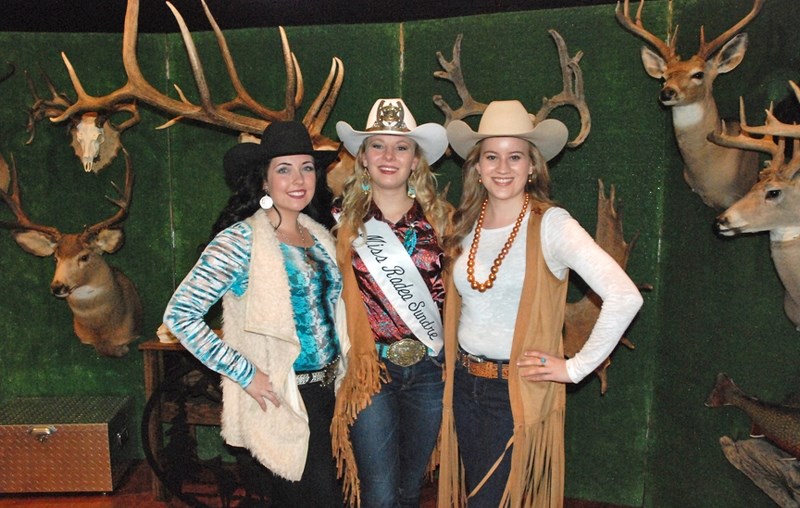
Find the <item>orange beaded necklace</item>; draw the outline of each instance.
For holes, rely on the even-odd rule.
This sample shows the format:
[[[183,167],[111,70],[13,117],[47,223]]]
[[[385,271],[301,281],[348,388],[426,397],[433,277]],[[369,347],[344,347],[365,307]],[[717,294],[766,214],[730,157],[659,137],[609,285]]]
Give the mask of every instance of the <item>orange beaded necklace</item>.
[[[482,293],[491,288],[495,279],[500,266],[508,253],[518,233],[528,208],[530,197],[529,193],[525,193],[525,200],[521,211],[508,238],[500,252],[493,262],[488,278],[485,283],[480,283],[475,280],[474,273],[475,259],[480,239],[481,232],[488,202],[487,198],[483,202],[468,256],[467,267],[467,279],[470,284],[472,289]]]

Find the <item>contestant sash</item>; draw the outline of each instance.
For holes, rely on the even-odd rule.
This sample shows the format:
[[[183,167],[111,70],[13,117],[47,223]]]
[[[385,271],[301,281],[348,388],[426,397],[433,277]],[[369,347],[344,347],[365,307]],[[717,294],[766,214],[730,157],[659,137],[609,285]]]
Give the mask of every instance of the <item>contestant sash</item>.
[[[386,223],[373,218],[365,223],[366,237],[360,236],[353,243],[353,247],[358,253],[372,276],[388,300],[415,336],[438,356],[443,344],[442,321],[437,304],[433,301],[427,286],[404,246]]]

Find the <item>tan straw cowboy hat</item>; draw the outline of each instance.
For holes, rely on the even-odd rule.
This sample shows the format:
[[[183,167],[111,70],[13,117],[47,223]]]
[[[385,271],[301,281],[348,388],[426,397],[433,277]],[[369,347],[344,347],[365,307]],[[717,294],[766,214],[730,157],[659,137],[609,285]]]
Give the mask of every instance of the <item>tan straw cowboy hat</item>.
[[[414,140],[420,148],[428,163],[432,164],[441,158],[448,146],[447,136],[444,127],[435,123],[428,123],[418,126],[412,114],[401,98],[389,98],[387,99],[378,99],[374,104],[367,119],[365,131],[357,131],[344,121],[337,122],[336,129],[338,136],[349,153],[355,156],[363,142],[368,137],[382,134],[406,136]]]
[[[481,118],[478,130],[474,132],[465,121],[457,120],[449,124],[446,130],[450,145],[461,158],[466,159],[473,147],[483,139],[491,137],[517,137],[528,141],[538,148],[545,160],[550,160],[561,152],[568,140],[568,129],[561,121],[553,119],[545,119],[534,127],[535,117],[527,112],[522,104],[516,100],[494,101],[488,105]]]

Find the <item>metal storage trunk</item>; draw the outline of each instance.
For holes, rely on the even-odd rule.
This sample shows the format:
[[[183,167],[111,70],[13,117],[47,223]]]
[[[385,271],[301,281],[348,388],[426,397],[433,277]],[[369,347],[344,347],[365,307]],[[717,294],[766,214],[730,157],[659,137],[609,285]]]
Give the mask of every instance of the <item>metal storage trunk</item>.
[[[77,397],[28,397],[11,399],[0,407],[0,493],[45,492],[112,492],[131,463],[133,455],[131,438],[133,411],[131,397],[98,396],[81,396]]]

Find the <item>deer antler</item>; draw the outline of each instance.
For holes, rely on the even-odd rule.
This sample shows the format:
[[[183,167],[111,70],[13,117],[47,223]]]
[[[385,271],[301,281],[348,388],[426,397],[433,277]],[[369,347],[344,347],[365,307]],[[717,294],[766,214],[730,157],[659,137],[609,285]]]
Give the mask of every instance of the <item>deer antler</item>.
[[[583,143],[591,130],[591,115],[585,99],[583,76],[579,64],[583,55],[582,51],[577,52],[575,56],[570,59],[564,38],[556,31],[551,29],[547,30],[553,38],[558,49],[563,85],[562,92],[550,98],[543,98],[543,105],[535,115],[537,124],[547,118],[551,111],[561,106],[572,105],[578,110],[581,121],[581,129],[575,138],[568,143],[569,147],[574,148]]]
[[[126,168],[124,190],[120,191],[119,187],[111,181],[112,185],[120,196],[120,198],[112,198],[106,195],[106,199],[115,204],[119,208],[114,215],[87,228],[83,234],[89,236],[96,234],[101,231],[112,227],[123,221],[127,215],[131,200],[134,177],[132,169],[132,163],[129,153],[123,148],[122,150],[125,156]]]
[[[625,28],[642,38],[657,50],[662,57],[668,62],[676,58],[675,44],[676,46],[678,27],[671,35],[668,34],[667,43],[644,28],[641,16],[644,4],[644,0],[640,1],[639,6],[637,10],[635,23],[630,17],[629,12],[630,9],[629,0],[625,0],[622,9],[620,7],[620,1],[617,2],[615,10],[616,19]]]
[[[723,146],[763,152],[772,156],[773,161],[782,160],[784,148],[784,144],[781,138],[777,144],[767,137],[761,138],[753,138],[750,133],[767,134],[772,134],[765,131],[766,127],[757,127],[747,125],[744,101],[740,96],[740,124],[741,132],[735,135],[728,134],[724,121],[722,128],[719,132],[713,132],[709,134],[708,139],[715,143]],[[772,106],[767,112],[767,118],[772,117]]]
[[[476,102],[472,97],[466,86],[463,76],[461,65],[461,42],[464,34],[459,34],[456,38],[453,48],[453,59],[448,62],[440,51],[436,51],[437,58],[444,71],[434,71],[434,76],[451,81],[455,86],[459,96],[462,102],[462,106],[456,110],[452,109],[442,96],[437,94],[433,96],[433,101],[445,115],[445,127],[454,120],[461,120],[466,117],[480,114],[485,111],[487,104]]]
[[[0,221],[0,227],[13,230],[33,230],[41,232],[50,237],[53,241],[57,241],[62,235],[56,228],[35,223],[27,216],[22,207],[15,160],[12,153],[10,168],[0,153],[0,174],[9,175],[0,180],[8,180],[9,189],[0,188],[0,199],[2,199],[16,217],[17,222]]]
[[[766,110],[766,116],[765,125],[761,126],[748,126],[742,123],[742,128],[745,129],[750,133],[764,135],[780,136],[796,138],[800,138],[800,125],[794,124],[788,124],[781,121],[776,118],[773,113],[773,108],[770,104],[770,108]],[[789,84],[799,101],[800,99],[800,87],[795,83],[790,80]],[[743,116],[743,112],[739,114]]]
[[[35,136],[35,126],[38,121],[44,118],[54,118],[60,116],[72,103],[65,94],[57,91],[52,81],[45,72],[42,77],[51,93],[50,99],[44,99],[40,97],[34,83],[27,70],[24,72],[30,92],[34,99],[34,103],[29,109],[28,120],[26,129],[29,134],[29,138],[25,144],[31,144]]]
[[[746,15],[736,24],[720,35],[710,43],[705,43],[704,26],[700,27],[700,46],[697,55],[705,60],[718,49],[735,35],[756,16],[764,4],[764,0],[755,0],[751,11]]]

